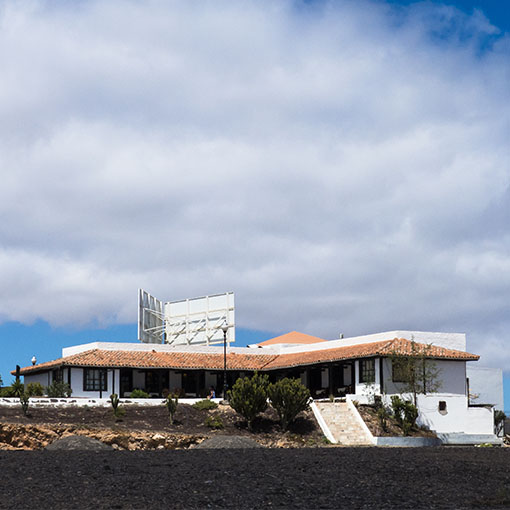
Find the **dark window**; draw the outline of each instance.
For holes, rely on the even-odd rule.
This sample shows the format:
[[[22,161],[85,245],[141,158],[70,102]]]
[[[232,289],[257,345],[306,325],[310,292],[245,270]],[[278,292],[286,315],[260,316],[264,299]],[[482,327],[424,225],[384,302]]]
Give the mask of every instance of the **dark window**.
[[[409,382],[410,377],[409,376],[409,370],[410,366],[408,359],[397,359],[392,359],[392,381],[395,383],[405,383]]]
[[[447,406],[446,401],[439,401],[439,411],[445,411],[447,410]]]
[[[195,371],[182,372],[182,386],[185,393],[189,395],[196,394],[197,390],[197,375]]]
[[[369,359],[367,360],[360,360],[359,364],[360,370],[360,378],[359,376],[360,383],[375,383],[375,359]]]
[[[64,369],[60,368],[52,371],[52,381],[57,382],[62,382],[63,380],[63,370]]]
[[[106,370],[102,369],[84,369],[84,382],[83,387],[84,391],[107,391],[107,379]]]

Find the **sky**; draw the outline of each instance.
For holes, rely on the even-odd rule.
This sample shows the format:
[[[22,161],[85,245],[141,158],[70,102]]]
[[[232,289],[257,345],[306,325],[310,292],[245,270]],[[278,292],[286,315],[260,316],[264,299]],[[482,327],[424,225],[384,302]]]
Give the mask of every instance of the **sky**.
[[[324,1],[261,0],[225,1],[14,1],[0,3],[0,277],[0,373],[4,379],[15,364],[26,365],[34,354],[41,361],[56,358],[63,346],[95,340],[136,340],[137,288],[142,288],[165,301],[230,291],[236,292],[237,345],[295,330],[330,339],[396,329],[466,332],[470,351],[481,355],[481,364],[504,368],[510,396],[510,188],[510,9],[507,2],[488,0],[416,1],[352,0]]]

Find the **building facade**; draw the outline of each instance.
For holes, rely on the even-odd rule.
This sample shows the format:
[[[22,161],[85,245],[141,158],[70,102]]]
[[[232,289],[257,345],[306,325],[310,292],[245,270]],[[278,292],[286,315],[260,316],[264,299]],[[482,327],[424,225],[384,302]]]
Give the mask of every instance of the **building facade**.
[[[467,364],[475,365],[480,356],[466,352],[466,338],[464,334],[394,331],[358,337],[329,340],[294,332],[243,348],[227,347],[225,358],[222,346],[174,346],[159,344],[97,342],[65,348],[60,359],[21,368],[25,383],[38,382],[46,386],[57,380],[69,383],[74,398],[108,398],[112,392],[128,399],[134,389],[141,389],[156,399],[170,392],[179,394],[181,398],[205,397],[213,387],[219,396],[225,387],[224,370],[227,374],[226,385],[231,388],[238,377],[248,376],[256,372],[266,373],[272,382],[284,377],[299,378],[309,389],[313,398],[344,397],[366,404],[377,394],[389,402],[390,396],[405,393],[406,384],[400,379],[395,363],[400,357],[412,357],[419,353],[433,365],[437,374],[436,387],[417,396],[419,415],[418,423],[439,433],[488,434],[493,433],[493,402],[482,402],[499,392],[497,373],[488,369],[496,389],[485,386],[483,399],[473,402],[474,381],[469,382]]]

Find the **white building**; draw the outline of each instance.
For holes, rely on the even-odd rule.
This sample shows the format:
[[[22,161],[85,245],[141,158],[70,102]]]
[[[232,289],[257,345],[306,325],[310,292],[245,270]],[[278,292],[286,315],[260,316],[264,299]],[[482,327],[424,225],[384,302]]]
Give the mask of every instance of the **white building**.
[[[423,351],[439,372],[438,380],[441,384],[433,391],[418,395],[417,404],[419,411],[418,424],[424,425],[440,434],[447,443],[450,438],[477,436],[493,436],[493,406],[502,407],[502,371],[467,367],[476,364],[479,356],[466,352],[466,336],[461,334],[408,331],[393,331],[358,337],[326,340],[296,332],[292,332],[261,343],[242,348],[228,346],[226,357],[227,384],[230,388],[237,378],[257,371],[267,373],[272,381],[284,377],[298,377],[310,390],[313,397],[344,396],[349,400],[366,401],[371,393],[381,395],[388,400],[391,395],[403,393],[404,384],[399,382],[394,365],[396,356],[410,356]],[[21,369],[25,382],[39,382],[46,386],[56,379],[70,383],[74,397],[104,398],[114,393],[127,398],[134,388],[142,389],[154,396],[160,396],[167,391],[178,392],[185,397],[199,397],[207,395],[212,385],[220,395],[224,384],[224,346],[210,346],[96,342],[63,349],[61,358]],[[478,391],[478,399],[473,399],[474,391]]]

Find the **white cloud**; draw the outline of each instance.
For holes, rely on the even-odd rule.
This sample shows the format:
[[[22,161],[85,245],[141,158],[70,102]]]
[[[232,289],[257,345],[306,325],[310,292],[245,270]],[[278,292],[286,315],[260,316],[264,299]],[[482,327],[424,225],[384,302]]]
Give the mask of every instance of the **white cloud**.
[[[509,149],[508,37],[494,29],[480,11],[469,16],[449,7],[426,4],[396,8],[370,2],[352,1],[312,4],[246,1],[234,2],[3,2],[0,12],[0,217],[0,283],[4,291],[0,304],[0,319],[27,322],[40,318],[55,324],[133,322],[136,318],[135,291],[140,286],[167,300],[234,289],[237,295],[237,321],[240,326],[277,331],[296,329],[328,337],[402,328],[468,332],[471,351],[482,352],[486,363],[501,363],[500,346],[508,345],[509,259]]]

